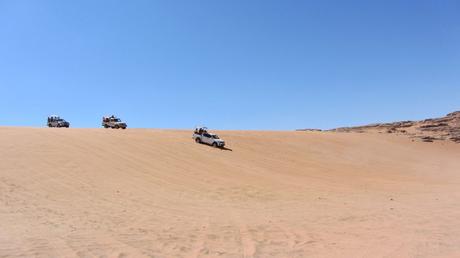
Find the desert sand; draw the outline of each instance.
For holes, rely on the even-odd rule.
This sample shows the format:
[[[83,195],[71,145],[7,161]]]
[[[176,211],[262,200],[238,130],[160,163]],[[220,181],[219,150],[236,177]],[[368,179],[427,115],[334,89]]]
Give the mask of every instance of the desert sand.
[[[0,133],[0,257],[460,257],[460,144],[448,141],[425,143],[395,134],[312,132],[228,131],[218,132],[232,150],[222,150],[195,143],[191,138],[191,131],[138,129],[117,130],[105,129],[62,129],[1,127]]]

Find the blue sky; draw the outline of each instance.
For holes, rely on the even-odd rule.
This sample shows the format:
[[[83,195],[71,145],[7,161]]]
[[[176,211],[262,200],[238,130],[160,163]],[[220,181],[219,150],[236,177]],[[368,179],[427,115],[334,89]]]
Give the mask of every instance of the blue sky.
[[[100,127],[100,118],[106,114],[115,114],[125,119],[130,127],[165,128],[188,128],[201,124],[220,129],[246,129],[289,130],[299,128],[327,128],[376,122],[437,117],[460,108],[460,1],[403,1],[359,1],[243,0],[221,1],[212,0],[188,1],[165,0],[159,1],[66,1],[0,0],[0,126],[44,126],[47,114],[58,114],[70,121],[73,127]]]

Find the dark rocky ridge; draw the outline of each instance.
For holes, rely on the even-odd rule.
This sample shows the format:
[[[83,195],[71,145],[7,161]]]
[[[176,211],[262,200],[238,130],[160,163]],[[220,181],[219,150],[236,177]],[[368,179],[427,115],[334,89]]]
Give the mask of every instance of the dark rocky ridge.
[[[432,142],[436,140],[450,140],[460,144],[460,111],[447,114],[445,117],[431,119],[427,119],[419,121],[404,121],[389,123],[383,123],[352,127],[343,127],[330,130],[328,131],[341,132],[367,132],[390,133],[394,133],[407,135],[413,138],[416,138],[426,142]]]

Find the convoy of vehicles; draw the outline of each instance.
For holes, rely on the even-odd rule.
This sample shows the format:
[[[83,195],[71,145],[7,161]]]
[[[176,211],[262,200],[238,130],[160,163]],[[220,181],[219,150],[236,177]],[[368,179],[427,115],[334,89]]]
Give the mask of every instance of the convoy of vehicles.
[[[113,115],[111,116],[102,118],[102,126],[105,128],[120,129],[118,128],[125,129],[127,128],[127,124],[121,120],[122,119],[116,117]]]
[[[209,145],[218,148],[225,148],[225,141],[219,138],[217,134],[209,133],[207,127],[196,127],[192,137],[195,141],[195,142]],[[120,119],[112,115],[110,116],[104,116],[102,119],[102,125],[104,128],[121,129],[127,129],[127,124]],[[56,115],[48,116],[47,123],[47,127],[53,127],[62,128],[60,127],[68,128],[70,127],[70,123],[62,118]]]
[[[70,123],[63,119],[58,116],[54,115],[50,116],[49,116],[47,120],[47,126],[50,127],[55,127],[59,128],[63,127],[65,128],[69,128],[70,124]]]
[[[197,127],[194,132],[194,133],[192,137],[197,143],[201,143],[213,146],[213,147],[217,147],[222,148],[225,146],[225,141],[221,139],[215,134],[209,133],[206,127]]]

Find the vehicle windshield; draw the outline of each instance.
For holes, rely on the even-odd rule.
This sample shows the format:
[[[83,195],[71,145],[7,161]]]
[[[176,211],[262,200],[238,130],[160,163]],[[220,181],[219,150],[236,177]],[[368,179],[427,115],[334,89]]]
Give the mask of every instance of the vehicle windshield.
[[[211,137],[215,139],[219,139],[220,138],[216,135],[211,135]]]
[[[121,122],[121,119],[117,118],[113,118],[112,121],[115,122]]]

